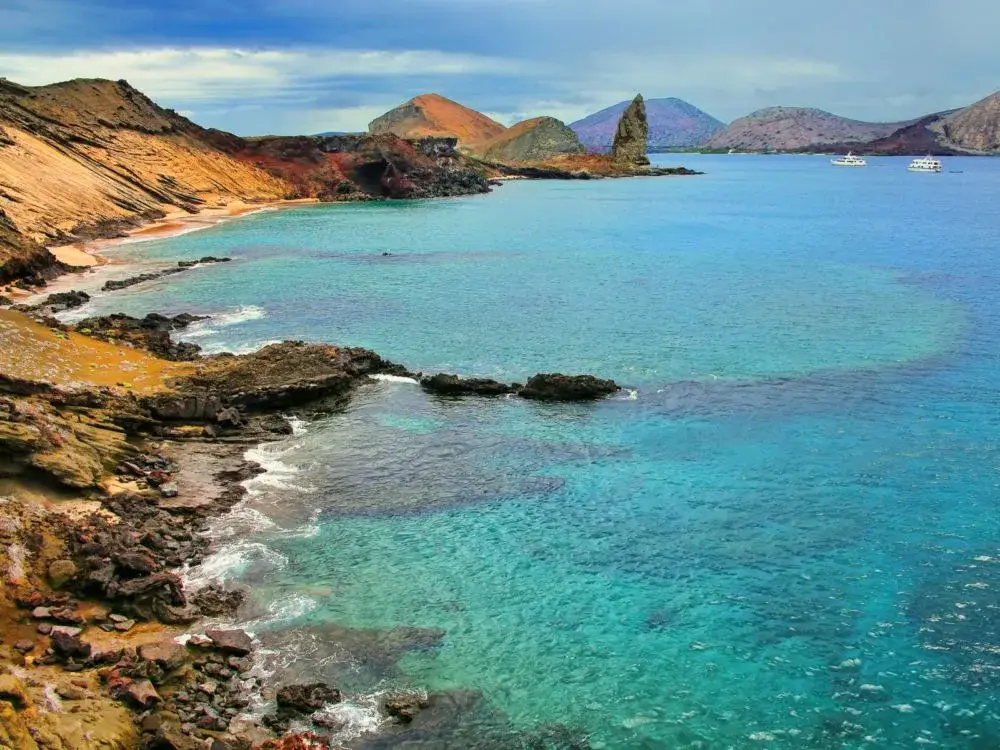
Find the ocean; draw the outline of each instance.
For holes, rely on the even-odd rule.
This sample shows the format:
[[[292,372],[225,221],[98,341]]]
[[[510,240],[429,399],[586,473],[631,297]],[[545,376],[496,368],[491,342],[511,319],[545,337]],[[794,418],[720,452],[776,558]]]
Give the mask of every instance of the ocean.
[[[994,748],[1000,746],[1000,324],[1000,160],[949,157],[944,175],[907,173],[906,159],[872,158],[866,170],[835,169],[821,156],[657,156],[706,172],[698,177],[562,182],[510,181],[490,195],[438,201],[326,205],[265,212],[184,236],[118,246],[113,255],[148,268],[211,254],[235,259],[94,299],[79,315],[116,311],[211,314],[183,335],[210,351],[249,351],[269,342],[293,338],[365,346],[412,369],[517,380],[538,372],[591,373],[623,384],[621,395],[596,404],[551,405],[508,399],[442,399],[399,377],[374,381],[338,413],[296,413],[296,435],[249,451],[269,472],[251,481],[247,501],[213,525],[216,552],[187,576],[193,584],[217,578],[250,587],[255,608],[243,624],[263,641],[273,679],[328,679],[351,696],[334,714],[346,724],[337,737],[364,747],[391,747],[356,736],[377,723],[373,695],[402,688],[444,693],[449,712],[406,747],[571,747],[583,740],[592,748]]]

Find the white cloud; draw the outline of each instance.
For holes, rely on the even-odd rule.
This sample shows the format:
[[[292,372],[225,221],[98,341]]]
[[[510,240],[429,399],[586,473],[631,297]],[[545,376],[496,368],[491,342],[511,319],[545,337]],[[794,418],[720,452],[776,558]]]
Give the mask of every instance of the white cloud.
[[[154,98],[179,101],[205,101],[277,94],[308,82],[333,77],[368,77],[434,75],[439,76],[514,73],[521,67],[518,62],[506,59],[428,50],[389,51],[315,50],[248,50],[214,47],[210,48],[163,48],[117,51],[83,51],[64,54],[0,54],[0,73],[17,82],[27,85],[40,85],[79,77],[124,79]]]

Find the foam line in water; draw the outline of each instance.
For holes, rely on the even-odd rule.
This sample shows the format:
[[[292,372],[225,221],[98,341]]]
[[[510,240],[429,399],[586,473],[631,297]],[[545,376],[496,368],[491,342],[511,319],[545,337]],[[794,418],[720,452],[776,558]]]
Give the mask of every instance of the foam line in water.
[[[263,308],[255,305],[244,305],[232,311],[210,315],[206,320],[195,322],[177,337],[183,339],[200,338],[213,335],[218,333],[218,329],[241,324],[247,322],[264,318],[267,314]]]
[[[418,384],[417,380],[411,377],[399,376],[388,374],[375,374],[370,376],[372,379],[385,382],[407,383],[412,384]]]
[[[273,568],[283,568],[289,563],[285,556],[262,543],[241,541],[221,548],[204,558],[200,565],[182,571],[181,575],[187,589],[197,590],[211,583],[223,582],[238,575],[250,565],[256,563],[262,563]]]

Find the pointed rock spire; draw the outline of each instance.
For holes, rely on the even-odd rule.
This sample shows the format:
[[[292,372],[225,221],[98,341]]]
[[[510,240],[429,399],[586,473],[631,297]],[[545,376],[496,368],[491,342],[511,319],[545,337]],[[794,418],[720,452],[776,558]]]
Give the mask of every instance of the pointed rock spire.
[[[642,95],[639,93],[623,113],[619,121],[611,152],[612,161],[616,164],[624,166],[645,166],[650,164],[647,154],[648,144],[648,124],[645,105]]]

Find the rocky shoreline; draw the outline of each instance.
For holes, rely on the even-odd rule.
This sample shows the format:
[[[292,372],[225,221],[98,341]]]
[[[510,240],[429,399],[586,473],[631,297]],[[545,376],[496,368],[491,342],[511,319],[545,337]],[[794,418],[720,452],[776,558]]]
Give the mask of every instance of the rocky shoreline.
[[[248,447],[292,433],[285,412],[305,405],[321,411],[338,408],[372,374],[418,377],[425,389],[442,397],[507,395],[546,400],[594,400],[618,391],[617,384],[588,376],[536,375],[523,386],[444,375],[422,377],[367,350],[294,342],[271,345],[253,354],[200,357],[197,351],[177,351],[169,332],[190,322],[190,316],[108,316],[65,326],[43,315],[65,299],[42,303],[38,322],[19,312],[0,313],[0,348],[13,354],[0,360],[0,492],[6,553],[0,555],[6,586],[0,601],[0,734],[16,747],[221,748],[327,747],[340,726],[323,708],[344,698],[336,686],[317,683],[266,686],[253,669],[254,639],[241,630],[208,630],[178,642],[178,637],[204,617],[227,618],[244,606],[246,593],[213,585],[189,591],[176,571],[200,564],[210,547],[205,524],[235,506],[247,493],[242,483],[264,470],[243,457]],[[381,731],[407,733],[453,703],[453,696],[398,694],[380,698]],[[51,365],[42,378],[29,367],[32,353],[60,360],[93,358],[83,375]],[[109,734],[94,745],[74,745],[71,738],[103,721]],[[274,700],[275,710],[248,721],[244,711],[265,696]],[[56,700],[76,707],[65,715],[51,710],[51,684],[60,685]],[[118,719],[110,724],[102,719],[111,710]],[[59,351],[48,351],[50,335]]]

